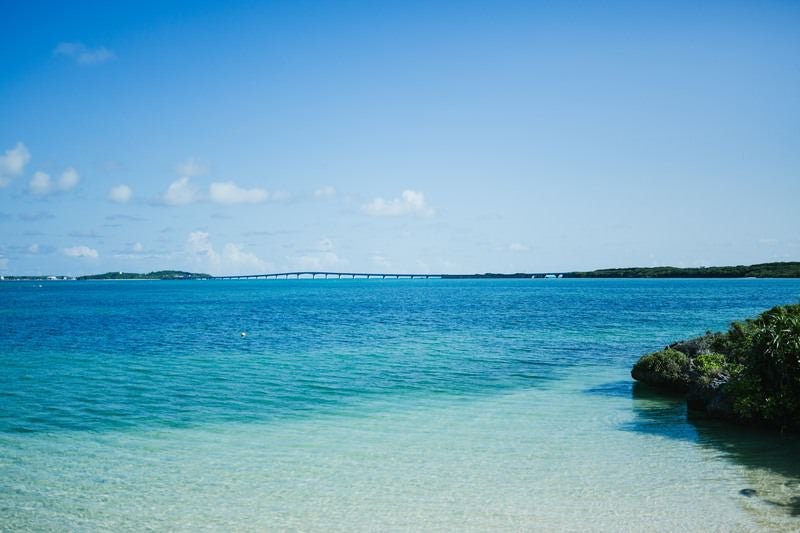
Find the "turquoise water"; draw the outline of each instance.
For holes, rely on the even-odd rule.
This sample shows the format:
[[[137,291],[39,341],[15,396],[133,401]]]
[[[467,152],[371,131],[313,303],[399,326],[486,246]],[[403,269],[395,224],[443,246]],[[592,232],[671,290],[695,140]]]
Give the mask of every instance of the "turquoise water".
[[[797,530],[800,526],[800,470],[797,439],[754,431],[736,431],[708,421],[687,419],[683,401],[653,396],[630,382],[629,367],[641,354],[777,305],[800,301],[800,280],[272,280],[268,281],[0,283],[0,529],[42,531],[151,530],[395,530],[722,531]]]

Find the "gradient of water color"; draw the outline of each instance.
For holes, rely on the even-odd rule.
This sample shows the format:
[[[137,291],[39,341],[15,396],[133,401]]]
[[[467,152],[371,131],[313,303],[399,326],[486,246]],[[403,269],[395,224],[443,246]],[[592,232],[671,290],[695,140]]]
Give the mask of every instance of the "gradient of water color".
[[[639,354],[800,298],[800,280],[299,280],[236,282],[0,282],[0,529],[45,531],[142,530],[395,530],[724,531],[795,530],[800,527],[800,468],[797,439],[687,419],[682,400],[657,397],[632,384],[628,370]]]

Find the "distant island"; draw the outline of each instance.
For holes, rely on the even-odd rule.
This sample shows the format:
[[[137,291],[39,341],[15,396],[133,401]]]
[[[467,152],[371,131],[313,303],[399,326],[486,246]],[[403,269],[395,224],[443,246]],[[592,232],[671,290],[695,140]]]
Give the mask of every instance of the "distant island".
[[[318,272],[305,271],[288,273],[291,277],[302,275],[320,276],[324,275],[364,277],[411,277],[453,279],[520,279],[543,278],[732,278],[800,278],[800,262],[773,262],[750,265],[681,268],[668,266],[658,267],[643,267],[600,269],[591,271],[552,272],[538,272],[463,274],[405,274]],[[217,277],[244,279],[283,276],[287,273],[222,276],[214,276],[204,273],[197,273],[175,270],[162,270],[147,273],[113,272],[75,277],[63,276],[0,276],[0,280],[12,281],[53,280],[194,280],[213,279]]]
[[[443,275],[440,277],[450,279],[490,279],[547,277],[570,278],[800,278],[800,262],[772,262],[750,265],[703,267],[693,267],[685,268],[665,266],[659,267],[638,267],[603,269],[588,271],[556,272],[550,274],[544,273],[526,273],[504,274],[495,273]]]
[[[162,270],[146,273],[147,274],[123,272],[109,272],[102,274],[80,276],[75,279],[79,280],[176,280],[207,279],[213,276],[205,273],[196,273],[174,270]]]
[[[664,267],[629,268],[601,269],[588,272],[575,272],[567,273],[562,277],[581,278],[745,278],[749,277],[760,278],[800,278],[800,262],[772,262],[743,266],[695,267],[690,268]]]

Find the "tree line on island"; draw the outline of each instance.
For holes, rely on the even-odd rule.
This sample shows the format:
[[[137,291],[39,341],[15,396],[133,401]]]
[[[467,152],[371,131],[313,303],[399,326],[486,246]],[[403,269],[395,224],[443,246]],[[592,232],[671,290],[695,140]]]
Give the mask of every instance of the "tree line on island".
[[[665,266],[664,267],[628,268],[602,269],[586,272],[575,272],[564,274],[564,277],[581,278],[746,278],[750,277],[759,278],[800,278],[800,262],[772,262],[750,265],[707,267],[698,267],[682,268]]]
[[[102,274],[82,276],[75,278],[79,280],[177,280],[206,279],[212,276],[208,274],[202,273],[197,273],[175,270],[162,270],[146,273],[146,274],[122,272],[110,272]]]

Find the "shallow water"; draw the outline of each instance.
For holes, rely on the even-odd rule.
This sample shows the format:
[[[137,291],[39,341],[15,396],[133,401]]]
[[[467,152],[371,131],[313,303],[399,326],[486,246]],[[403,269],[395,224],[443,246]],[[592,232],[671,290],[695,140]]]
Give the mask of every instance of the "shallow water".
[[[800,470],[795,439],[687,419],[683,401],[655,396],[630,382],[629,367],[642,353],[800,298],[800,280],[272,280],[268,281],[0,283],[0,529],[17,530],[397,530],[724,531],[795,530],[800,528]]]

